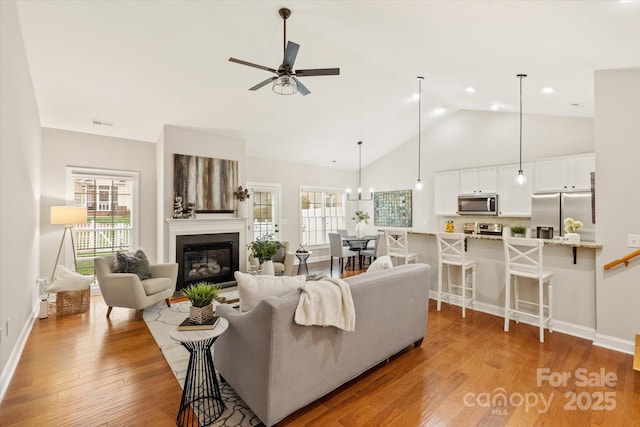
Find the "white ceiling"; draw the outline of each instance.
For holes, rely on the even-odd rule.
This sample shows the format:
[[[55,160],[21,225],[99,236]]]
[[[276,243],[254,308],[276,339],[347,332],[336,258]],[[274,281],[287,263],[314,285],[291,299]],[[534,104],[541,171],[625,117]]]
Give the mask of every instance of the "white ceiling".
[[[358,164],[357,140],[363,140],[363,166],[418,135],[417,75],[425,76],[422,93],[422,130],[443,116],[462,109],[490,111],[494,103],[503,105],[502,111],[518,112],[519,73],[530,74],[523,82],[523,113],[593,117],[594,104],[593,70],[640,67],[640,1],[503,1],[479,0],[457,1],[76,1],[21,1],[17,2],[42,125],[48,127],[155,142],[164,124],[201,128],[246,140],[249,155],[354,170]],[[268,85],[255,92],[247,89],[269,77],[269,72],[228,62],[233,57],[274,68],[282,63],[283,25],[277,9],[288,6],[293,12],[287,23],[287,38],[301,45],[294,68],[319,68],[340,67],[341,75],[300,78],[312,93],[308,95],[279,96]],[[114,122],[113,127],[91,125],[92,118]],[[541,93],[547,85],[556,89],[552,95]],[[441,106],[447,111],[439,116],[432,112]],[[466,86],[474,86],[476,93],[467,93]]]

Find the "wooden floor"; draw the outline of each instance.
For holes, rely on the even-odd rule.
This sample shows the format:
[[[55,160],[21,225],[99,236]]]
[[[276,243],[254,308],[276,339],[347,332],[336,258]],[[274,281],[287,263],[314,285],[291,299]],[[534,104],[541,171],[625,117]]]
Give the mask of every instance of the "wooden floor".
[[[426,337],[421,347],[408,349],[323,398],[286,418],[278,426],[476,426],[538,426],[640,426],[640,373],[632,370],[633,356],[594,346],[588,341],[557,333],[547,334],[545,344],[539,343],[537,327],[512,324],[510,333],[503,332],[502,318],[468,310],[466,319],[461,319],[459,307],[444,304],[441,312],[436,312],[434,302],[430,302]],[[0,426],[173,426],[182,390],[143,321],[136,321],[134,310],[114,309],[109,320],[105,318],[107,308],[100,296],[92,298],[90,312],[36,321],[15,374],[0,408]],[[309,265],[312,273],[320,271],[317,266]],[[567,377],[563,385],[561,375]],[[547,370],[544,376],[538,370]]]

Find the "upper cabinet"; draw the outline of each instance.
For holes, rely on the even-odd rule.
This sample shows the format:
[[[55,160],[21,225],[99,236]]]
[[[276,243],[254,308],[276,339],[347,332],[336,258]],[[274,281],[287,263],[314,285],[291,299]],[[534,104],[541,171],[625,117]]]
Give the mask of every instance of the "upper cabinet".
[[[592,154],[540,161],[535,163],[535,173],[534,192],[560,191],[572,191],[589,190],[591,187],[590,173],[595,171],[595,156]]]
[[[517,184],[516,179],[519,169],[519,164],[501,166],[499,169],[499,189],[498,207],[500,216],[515,217],[527,217],[531,216],[531,197],[533,185],[533,167],[531,163],[526,163],[522,165],[524,174],[527,179],[524,185]]]
[[[485,168],[465,169],[460,171],[459,184],[459,194],[466,195],[496,193],[497,191],[497,167],[483,167]]]
[[[436,215],[456,215],[458,208],[458,199],[459,173],[456,169],[455,171],[437,172],[434,175],[434,211]]]

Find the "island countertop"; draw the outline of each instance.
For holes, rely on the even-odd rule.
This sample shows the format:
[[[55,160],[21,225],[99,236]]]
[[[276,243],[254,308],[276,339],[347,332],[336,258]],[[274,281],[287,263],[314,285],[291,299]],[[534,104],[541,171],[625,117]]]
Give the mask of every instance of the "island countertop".
[[[602,245],[596,242],[584,241],[579,242],[575,243],[566,242],[559,240],[546,239],[542,239],[545,246],[552,246],[571,247],[593,249],[601,249]],[[465,235],[467,238],[485,240],[495,240],[502,241],[504,236],[492,235],[474,234],[467,234]],[[435,232],[428,232],[414,231],[410,234],[435,236],[438,234]]]

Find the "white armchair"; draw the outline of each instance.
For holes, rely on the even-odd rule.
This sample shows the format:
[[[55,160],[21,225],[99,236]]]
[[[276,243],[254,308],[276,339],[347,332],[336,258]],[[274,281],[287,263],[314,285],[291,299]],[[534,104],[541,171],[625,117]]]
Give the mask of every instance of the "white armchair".
[[[116,258],[113,254],[95,258],[94,263],[95,271],[104,300],[108,306],[107,316],[108,318],[113,307],[123,307],[138,310],[138,318],[141,319],[144,308],[154,305],[164,300],[169,307],[170,305],[169,298],[174,294],[178,270],[178,263],[173,263],[150,265],[152,278],[141,281],[137,274],[129,273],[114,273],[114,266]]]

